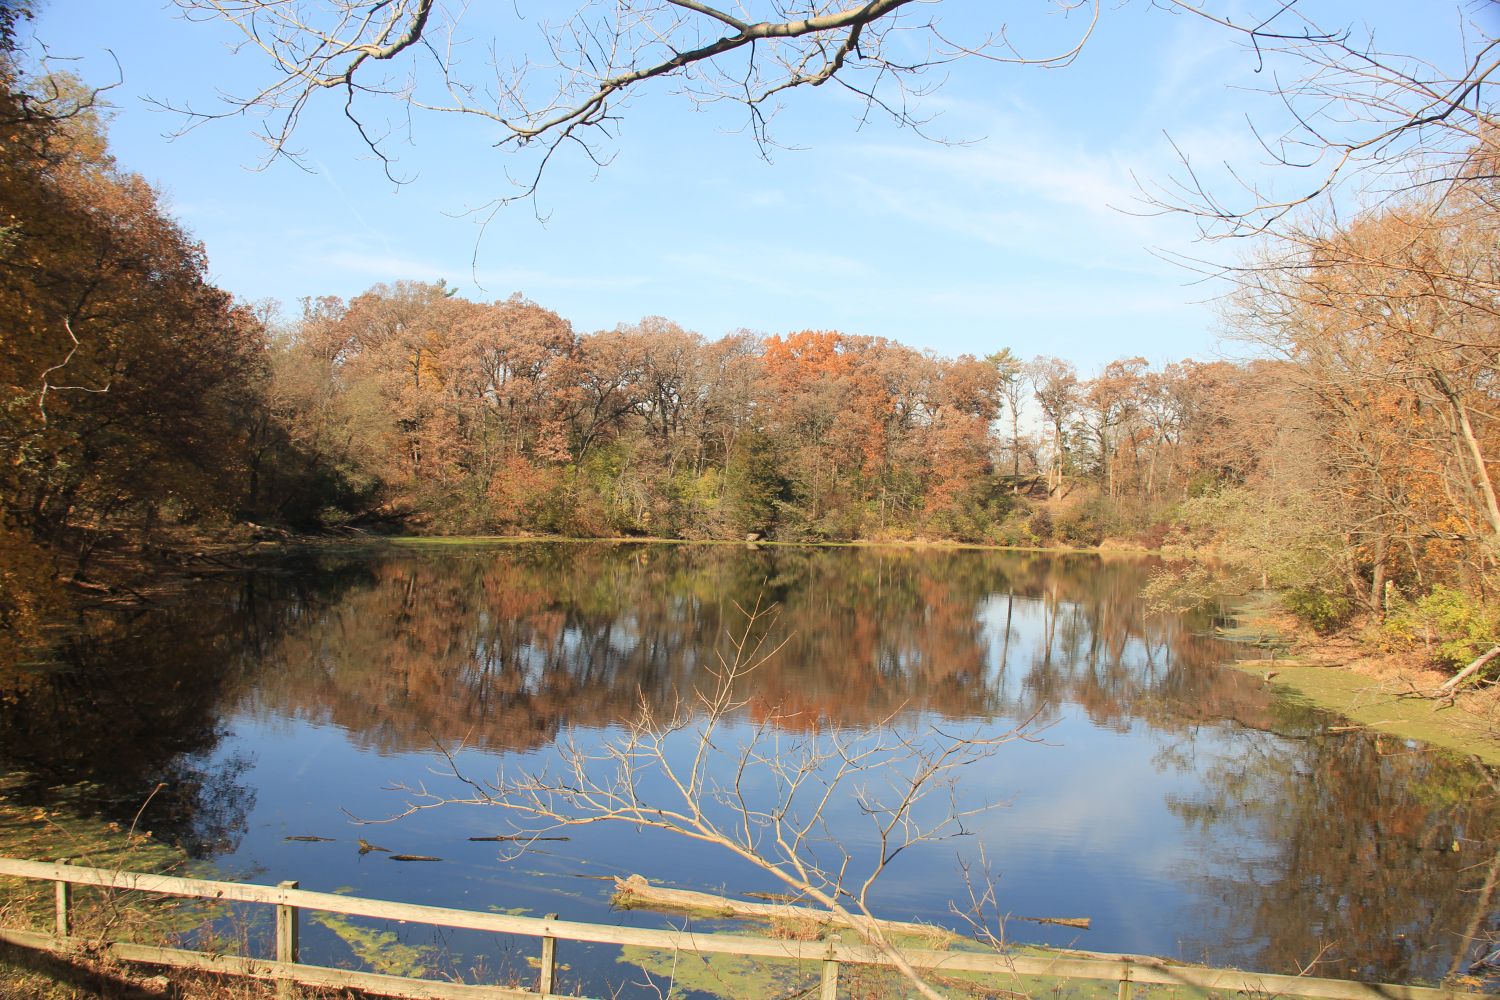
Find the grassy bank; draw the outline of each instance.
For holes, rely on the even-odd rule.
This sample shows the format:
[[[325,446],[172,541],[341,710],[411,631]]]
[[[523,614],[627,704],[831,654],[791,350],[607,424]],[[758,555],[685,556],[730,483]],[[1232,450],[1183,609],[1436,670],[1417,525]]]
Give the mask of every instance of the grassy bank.
[[[46,861],[67,860],[86,865],[156,871],[177,868],[185,860],[180,853],[142,833],[62,805],[45,808],[24,803],[15,797],[16,777],[0,778],[0,856]],[[0,999],[80,1000],[99,997],[168,996],[171,982],[148,973],[82,957],[63,959],[17,947],[0,945]],[[142,905],[143,896],[128,900],[97,890],[79,894],[80,932],[163,937],[174,915],[167,907]],[[47,883],[0,878],[0,926],[31,930],[51,930],[53,917],[53,887]]]
[[[0,1000],[268,1000],[278,995],[275,983],[119,962],[85,947],[62,957],[0,942]],[[55,803],[46,807],[31,805],[17,797],[18,777],[0,775],[0,856],[133,871],[192,875],[194,869],[183,852],[143,831],[109,821],[69,805],[74,790],[60,789]],[[73,893],[73,933],[81,938],[174,946],[187,934],[200,931],[226,916],[223,904],[78,885]],[[54,891],[51,883],[0,877],[0,927],[51,932],[54,925]],[[302,989],[296,995],[301,1000],[350,996],[347,992]],[[215,950],[215,937],[199,933],[192,947]],[[218,942],[232,952],[241,946],[235,942]]]

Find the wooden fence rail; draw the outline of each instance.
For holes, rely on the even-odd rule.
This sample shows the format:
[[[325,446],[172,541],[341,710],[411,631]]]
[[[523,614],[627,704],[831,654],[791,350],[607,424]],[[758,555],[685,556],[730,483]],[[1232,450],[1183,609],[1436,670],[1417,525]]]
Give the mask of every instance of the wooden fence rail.
[[[124,960],[275,980],[284,996],[294,983],[320,987],[349,987],[389,996],[445,1000],[533,1000],[555,996],[557,941],[575,941],[704,954],[723,954],[815,963],[822,967],[821,999],[834,1000],[841,964],[891,966],[891,961],[873,946],[845,943],[836,936],[824,941],[797,941],[685,930],[637,928],[559,920],[554,913],[540,918],[366,899],[301,889],[291,880],[275,886],[207,880],[0,858],[0,875],[55,884],[55,925],[52,933],[0,928],[0,941],[60,953],[85,944]],[[298,932],[301,909],[539,938],[541,957],[537,991],[494,986],[476,986],[327,968],[300,963]],[[1129,1000],[1136,986],[1163,985],[1230,993],[1325,998],[1329,1000],[1480,1000],[1485,994],[1457,990],[1258,973],[1177,964],[1161,959],[1137,956],[1016,955],[911,948],[901,953],[913,967],[940,973],[976,973],[1003,976],[1039,976],[1118,982],[1120,1000]],[[221,901],[258,903],[277,907],[274,961],[117,942],[85,941],[74,936],[71,889],[76,885]]]

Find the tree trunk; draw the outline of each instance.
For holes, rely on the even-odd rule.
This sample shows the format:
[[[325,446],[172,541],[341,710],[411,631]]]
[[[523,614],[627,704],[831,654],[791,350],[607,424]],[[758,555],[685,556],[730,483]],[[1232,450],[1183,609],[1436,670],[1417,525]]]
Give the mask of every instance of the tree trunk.
[[[1491,548],[1500,555],[1500,501],[1490,478],[1486,461],[1469,417],[1468,409],[1443,373],[1434,368],[1431,372],[1432,380],[1452,408],[1468,460],[1472,466],[1472,472],[1482,498],[1491,534]]]

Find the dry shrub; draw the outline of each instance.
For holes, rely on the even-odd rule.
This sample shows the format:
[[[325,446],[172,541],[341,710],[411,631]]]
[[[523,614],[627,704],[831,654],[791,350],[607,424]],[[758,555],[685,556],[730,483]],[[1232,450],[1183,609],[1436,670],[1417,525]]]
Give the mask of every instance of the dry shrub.
[[[800,941],[813,941],[821,939],[826,926],[823,922],[809,918],[773,918],[770,927],[770,936],[777,939]]]

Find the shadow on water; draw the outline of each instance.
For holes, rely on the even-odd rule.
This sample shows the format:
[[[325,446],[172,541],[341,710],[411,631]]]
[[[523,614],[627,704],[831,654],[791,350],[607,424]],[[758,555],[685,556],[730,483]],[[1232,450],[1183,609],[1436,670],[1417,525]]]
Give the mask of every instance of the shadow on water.
[[[248,763],[240,756],[212,760],[224,734],[223,713],[251,689],[266,647],[295,625],[306,609],[336,599],[356,582],[369,584],[368,568],[358,563],[330,567],[312,559],[296,559],[274,570],[197,582],[191,598],[123,612],[106,608],[87,612],[42,661],[0,671],[0,766],[15,772],[7,790],[13,799],[43,804],[65,789],[71,802],[122,825],[133,824],[185,849],[191,857],[211,857],[235,849],[256,793],[242,781]]]
[[[125,822],[149,799],[141,823],[197,856],[274,871],[287,830],[313,824],[355,767],[378,759],[390,778],[431,763],[432,745],[464,745],[492,760],[544,751],[563,733],[605,733],[644,704],[663,710],[699,688],[747,609],[774,602],[766,640],[781,650],[745,683],[746,717],[794,729],[874,726],[893,719],[1005,726],[1037,716],[1054,743],[980,779],[1016,795],[1002,822],[975,830],[1015,893],[1016,911],[1065,905],[1098,915],[1092,936],[1057,941],[1103,950],[1143,950],[1259,969],[1402,981],[1435,980],[1461,966],[1499,932],[1496,780],[1481,767],[1371,734],[1275,698],[1257,678],[1215,666],[1232,655],[1192,618],[1146,616],[1138,597],[1149,563],[1006,553],[531,544],[428,552],[367,551],[300,557],[243,577],[206,582],[191,599],[125,616],[95,615],[56,649],[53,663],[0,679],[0,758],[30,781],[23,792],[41,802],[57,786],[85,787],[88,808]],[[924,857],[883,899],[935,920],[946,911],[920,884],[951,879],[954,852]],[[420,900],[467,906],[491,867],[446,866]],[[403,886],[348,858],[329,867],[330,881],[397,898]],[[315,738],[322,766],[271,783],[265,758]],[[1112,825],[1079,799],[1117,801]],[[1126,788],[1122,760],[1146,762]],[[598,918],[597,899],[576,915]]]

